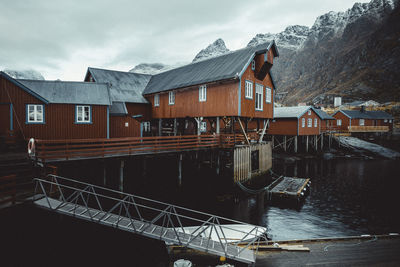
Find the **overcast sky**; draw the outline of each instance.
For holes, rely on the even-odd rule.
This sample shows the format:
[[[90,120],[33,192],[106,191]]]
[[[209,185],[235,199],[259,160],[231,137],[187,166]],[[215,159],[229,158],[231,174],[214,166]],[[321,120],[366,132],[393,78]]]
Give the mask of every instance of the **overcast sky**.
[[[312,26],[316,17],[330,11],[344,11],[354,4],[354,0],[253,0],[168,0],[161,1],[143,0],[132,0],[93,1],[89,0],[61,0],[0,0],[1,9],[0,16],[0,69],[34,69],[43,74],[46,79],[83,80],[88,66],[106,68],[127,71],[140,63],[149,63],[160,62],[173,65],[178,62],[190,62],[198,52],[218,38],[222,38],[230,50],[242,48],[258,33],[276,33],[282,31],[289,25],[301,25]]]

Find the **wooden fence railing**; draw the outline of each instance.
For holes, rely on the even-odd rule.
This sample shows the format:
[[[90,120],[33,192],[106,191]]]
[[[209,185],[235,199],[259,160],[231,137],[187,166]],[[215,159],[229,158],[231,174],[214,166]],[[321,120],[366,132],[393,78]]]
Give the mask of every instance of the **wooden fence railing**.
[[[389,131],[389,127],[387,126],[349,126],[348,129],[349,132],[387,132]]]
[[[38,139],[34,141],[34,148],[30,156],[31,158],[42,162],[49,161],[69,160],[73,159],[96,158],[122,156],[143,154],[158,153],[214,148],[220,147],[225,148],[232,147],[236,144],[246,142],[245,137],[241,134],[223,134],[219,135],[200,135],[178,136],[146,137],[117,138],[107,139],[81,139],[59,140],[42,140]]]

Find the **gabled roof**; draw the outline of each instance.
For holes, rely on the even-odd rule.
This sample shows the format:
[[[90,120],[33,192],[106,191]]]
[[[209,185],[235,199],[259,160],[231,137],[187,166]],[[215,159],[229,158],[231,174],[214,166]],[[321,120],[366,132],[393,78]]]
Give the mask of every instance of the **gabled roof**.
[[[143,97],[142,93],[150,79],[152,75],[135,73],[93,68],[89,67],[86,76],[90,73],[96,82],[101,83],[105,83],[109,84],[110,93],[111,101],[134,103],[148,103],[148,101]]]
[[[313,109],[319,117],[323,120],[333,120],[335,119],[331,116],[327,114],[327,113],[320,109],[316,108],[313,107]]]
[[[100,105],[110,105],[110,101],[108,91],[107,84],[98,83],[78,82],[51,81],[39,80],[30,80],[16,79],[16,81],[43,98],[47,100],[48,103],[67,104],[77,104]]]
[[[363,111],[357,110],[340,110],[335,113],[340,112],[344,113],[347,116],[352,119],[393,119],[393,116],[383,111],[368,111],[366,110],[362,112]]]
[[[275,56],[278,56],[278,52],[274,41],[262,44],[254,47],[249,47],[231,52],[220,56],[193,63],[161,73],[152,76],[143,93],[144,95],[166,91],[191,86],[217,81],[233,79],[239,79],[256,54],[266,53],[271,47]]]
[[[274,118],[299,118],[310,109],[311,109],[311,106],[295,106],[291,107],[278,107],[274,108]]]

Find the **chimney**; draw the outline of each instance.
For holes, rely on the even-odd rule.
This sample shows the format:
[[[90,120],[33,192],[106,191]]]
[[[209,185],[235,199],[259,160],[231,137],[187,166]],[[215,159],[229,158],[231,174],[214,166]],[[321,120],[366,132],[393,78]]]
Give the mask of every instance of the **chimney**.
[[[364,113],[365,111],[365,107],[363,104],[360,109],[360,112]]]

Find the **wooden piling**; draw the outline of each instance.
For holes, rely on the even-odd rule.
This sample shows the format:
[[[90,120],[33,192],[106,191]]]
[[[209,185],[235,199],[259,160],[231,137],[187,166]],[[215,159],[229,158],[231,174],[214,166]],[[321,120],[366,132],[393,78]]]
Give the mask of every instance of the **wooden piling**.
[[[123,192],[124,186],[124,165],[125,163],[122,159],[120,162],[119,180],[119,189],[122,193]]]

